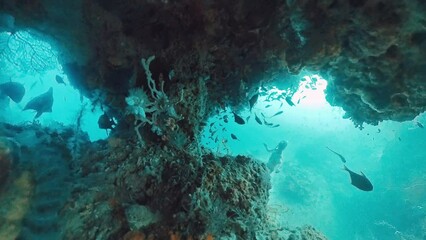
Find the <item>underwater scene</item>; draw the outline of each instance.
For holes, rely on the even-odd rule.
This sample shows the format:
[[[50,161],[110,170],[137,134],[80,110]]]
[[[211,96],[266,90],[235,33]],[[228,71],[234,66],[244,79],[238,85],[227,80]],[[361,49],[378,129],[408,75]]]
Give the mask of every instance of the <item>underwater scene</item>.
[[[164,0],[110,1],[0,1],[0,240],[108,239],[115,240],[426,240],[426,57],[426,5],[421,1],[281,1],[257,2],[241,0],[230,3],[223,1]]]

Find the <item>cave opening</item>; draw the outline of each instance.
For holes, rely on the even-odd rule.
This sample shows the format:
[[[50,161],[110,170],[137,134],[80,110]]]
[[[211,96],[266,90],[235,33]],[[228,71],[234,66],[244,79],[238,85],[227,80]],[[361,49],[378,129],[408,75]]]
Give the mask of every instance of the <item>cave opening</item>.
[[[73,87],[58,60],[59,53],[51,46],[49,42],[44,40],[36,34],[28,31],[9,32],[5,31],[0,34],[0,84],[4,84],[0,93],[0,121],[16,125],[23,124],[37,123],[46,126],[75,125],[80,114],[82,118],[80,127],[82,131],[87,132],[91,140],[105,139],[108,135],[107,131],[98,127],[98,119],[103,113],[98,106],[93,106],[90,100],[80,94],[79,90]],[[47,92],[52,88],[53,101],[51,109],[42,110],[41,116],[36,116],[37,111],[32,108],[38,108],[28,105],[31,100]],[[18,93],[16,89],[6,87],[13,83],[24,88],[23,93]],[[13,101],[9,95],[13,96],[24,94],[19,101]],[[49,101],[45,102],[41,105],[45,106],[49,105]]]

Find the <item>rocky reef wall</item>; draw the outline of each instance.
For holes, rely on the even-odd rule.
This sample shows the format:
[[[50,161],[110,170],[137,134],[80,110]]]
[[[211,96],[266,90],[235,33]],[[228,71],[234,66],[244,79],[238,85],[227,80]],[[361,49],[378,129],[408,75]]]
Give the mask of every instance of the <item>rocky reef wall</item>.
[[[356,125],[361,126],[363,122],[373,124],[386,119],[401,121],[411,119],[425,110],[424,85],[425,18],[424,13],[426,6],[422,1],[341,1],[337,0],[273,1],[255,3],[251,1],[236,1],[231,3],[220,1],[106,1],[74,1],[65,5],[50,1],[19,1],[1,0],[0,10],[15,16],[15,31],[29,29],[54,42],[60,51],[61,61],[73,84],[88,96],[93,96],[95,88],[105,93],[102,103],[114,110],[116,116],[123,115],[124,97],[133,87],[147,87],[144,72],[139,63],[141,59],[154,55],[156,59],[151,67],[155,81],[159,83],[163,81],[165,90],[171,98],[185,96],[186,88],[196,84],[199,78],[210,78],[207,84],[208,100],[206,116],[216,107],[226,105],[241,106],[247,98],[260,84],[286,77],[303,69],[320,72],[328,76],[329,84],[326,97],[330,103],[344,108],[347,117],[352,119]]]

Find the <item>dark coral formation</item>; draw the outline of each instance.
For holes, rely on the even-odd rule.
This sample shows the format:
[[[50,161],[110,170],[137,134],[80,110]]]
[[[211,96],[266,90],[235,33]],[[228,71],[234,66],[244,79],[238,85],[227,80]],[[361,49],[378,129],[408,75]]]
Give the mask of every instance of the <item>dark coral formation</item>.
[[[199,78],[207,78],[207,115],[217,106],[226,105],[239,106],[247,97],[247,93],[258,87],[260,82],[283,78],[304,69],[328,73],[330,82],[328,92],[328,100],[334,105],[342,106],[358,126],[365,122],[375,124],[383,119],[402,120],[411,119],[425,110],[424,87],[425,18],[423,13],[426,7],[422,1],[340,1],[336,0],[276,1],[261,2],[243,1],[228,2],[216,1],[102,1],[74,1],[65,5],[40,0],[31,2],[2,0],[0,4],[0,9],[16,17],[16,30],[29,27],[55,42],[61,52],[60,56],[66,72],[74,84],[88,96],[92,96],[95,89],[100,89],[106,94],[102,102],[114,110],[116,116],[123,115],[123,100],[129,89],[135,87],[147,87],[144,72],[139,64],[140,59],[155,55],[156,59],[151,67],[155,81],[164,83],[165,90],[171,99],[178,99],[182,95],[191,94],[191,86],[196,86]],[[181,113],[191,119],[190,108],[183,103]],[[197,128],[196,124],[188,122],[189,126]]]
[[[269,227],[266,217],[266,207],[270,185],[268,172],[265,165],[246,157],[216,157],[211,154],[195,157],[185,152],[172,149],[151,147],[142,149],[133,147],[135,142],[112,137],[108,142],[101,142],[88,149],[75,170],[81,178],[74,186],[71,200],[63,210],[64,220],[64,237],[68,239],[78,239],[82,237],[92,239],[96,236],[118,239],[131,231],[138,231],[156,239],[167,239],[172,231],[186,238],[190,236],[200,239],[209,234],[218,238],[222,236],[235,235],[248,239],[260,233],[268,233]],[[135,214],[132,209],[143,209],[148,213],[136,220],[130,220]],[[98,216],[103,216],[101,228],[93,228],[100,223],[94,220]]]
[[[19,145],[14,139],[5,137],[0,137],[0,191],[4,185],[5,185],[12,170],[13,170],[13,166],[16,165],[19,160],[20,156],[20,147]]]
[[[327,239],[324,235],[319,232],[314,228],[311,226],[304,226],[302,227],[297,229],[293,231],[287,239],[288,240],[327,240]]]

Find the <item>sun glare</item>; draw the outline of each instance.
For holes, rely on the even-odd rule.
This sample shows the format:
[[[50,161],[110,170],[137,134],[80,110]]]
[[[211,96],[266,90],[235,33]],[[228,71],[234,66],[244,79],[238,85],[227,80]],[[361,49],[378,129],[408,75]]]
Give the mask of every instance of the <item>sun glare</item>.
[[[325,90],[327,86],[327,81],[318,75],[305,75],[299,84],[299,88],[292,97],[293,101],[298,102],[298,105],[305,106],[322,107],[328,104],[325,98]]]

